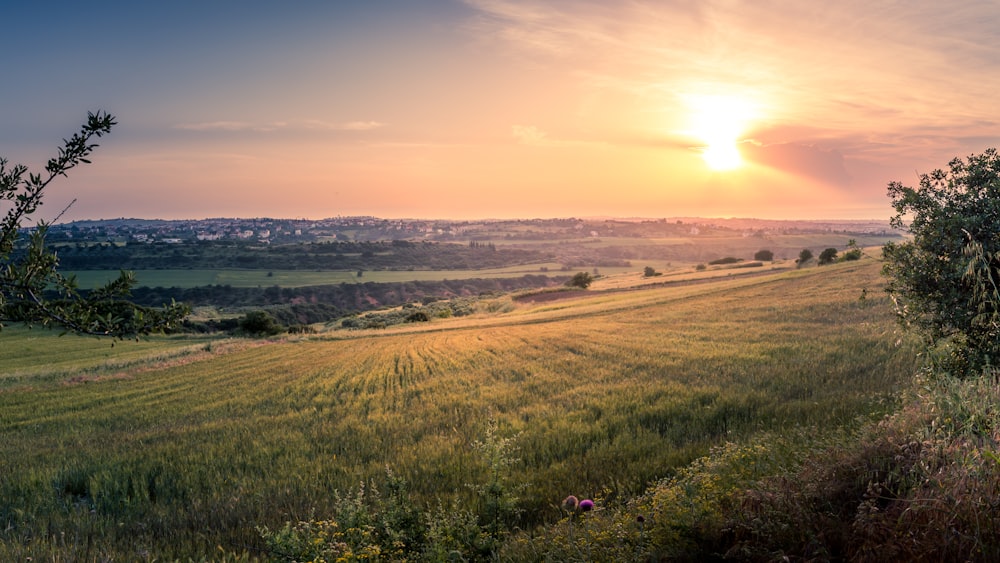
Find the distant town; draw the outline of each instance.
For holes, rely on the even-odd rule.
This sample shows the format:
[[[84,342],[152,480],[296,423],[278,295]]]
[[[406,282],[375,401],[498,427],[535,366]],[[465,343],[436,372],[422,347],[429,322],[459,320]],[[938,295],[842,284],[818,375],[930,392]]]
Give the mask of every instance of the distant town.
[[[885,235],[895,233],[887,221],[870,220],[814,221],[746,219],[713,219],[692,217],[649,219],[591,218],[464,220],[390,219],[368,216],[352,216],[317,220],[262,218],[216,218],[196,220],[168,220],[124,218],[77,221],[50,225],[48,242],[90,242],[182,244],[203,241],[242,241],[260,244],[280,244],[329,241],[352,242],[398,240],[421,240],[443,242],[539,240],[551,240],[610,237],[653,238],[668,236],[709,236],[720,231],[741,233],[745,236],[763,236],[775,234],[835,233],[863,235]]]

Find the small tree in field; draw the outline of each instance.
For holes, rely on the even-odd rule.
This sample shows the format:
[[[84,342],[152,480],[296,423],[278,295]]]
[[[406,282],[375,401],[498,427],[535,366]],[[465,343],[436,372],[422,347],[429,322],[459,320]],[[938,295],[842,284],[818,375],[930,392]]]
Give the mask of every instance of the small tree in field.
[[[818,258],[818,264],[823,265],[832,263],[836,261],[838,253],[837,249],[831,247],[823,250],[820,254]]]
[[[773,261],[774,255],[772,251],[763,249],[755,253],[754,260],[759,261]]]
[[[813,258],[813,252],[809,249],[803,249],[799,254],[797,262],[798,266],[800,267]]]
[[[976,374],[983,368],[1000,364],[1000,212],[1000,156],[994,148],[981,154],[950,161],[948,171],[938,169],[919,177],[919,185],[915,189],[894,181],[887,187],[896,215],[891,220],[892,227],[908,229],[913,238],[905,243],[887,243],[883,248],[885,260],[883,272],[888,278],[887,290],[893,299],[900,322],[926,336],[929,346],[947,343],[951,354],[945,357],[946,367],[958,374]]]
[[[565,285],[569,287],[576,287],[582,289],[586,289],[590,286],[594,279],[592,275],[587,272],[577,272],[571,279],[567,281]]]
[[[126,299],[135,283],[133,273],[123,271],[118,278],[99,288],[86,293],[79,292],[74,278],[62,276],[57,270],[58,256],[44,244],[48,225],[41,220],[29,235],[22,229],[23,223],[35,214],[42,202],[45,188],[58,176],[66,176],[68,171],[80,164],[90,163],[88,157],[97,145],[90,141],[107,134],[115,124],[114,117],[105,113],[89,113],[87,123],[58,150],[58,155],[47,162],[44,174],[30,173],[26,167],[19,164],[8,168],[8,160],[0,158],[0,212],[4,213],[0,226],[0,329],[5,323],[18,321],[45,326],[59,326],[73,332],[122,338],[144,334],[170,327],[186,315],[187,307],[176,304],[157,309],[137,306]],[[57,297],[47,297],[45,292],[55,292]]]

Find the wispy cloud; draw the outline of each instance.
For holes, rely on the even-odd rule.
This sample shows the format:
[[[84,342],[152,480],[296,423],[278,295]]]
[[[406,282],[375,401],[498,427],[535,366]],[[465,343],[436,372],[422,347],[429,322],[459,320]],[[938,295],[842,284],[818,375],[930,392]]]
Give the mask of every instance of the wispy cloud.
[[[381,128],[387,125],[377,121],[359,121],[337,122],[330,122],[315,120],[310,120],[302,123],[306,128],[313,129],[333,130],[342,131],[366,131]]]
[[[256,127],[247,122],[235,121],[213,121],[211,122],[185,123],[178,124],[173,127],[177,129],[195,131],[241,131],[252,130]]]
[[[184,123],[174,125],[175,129],[192,131],[261,132],[309,130],[346,131],[368,131],[383,127],[387,124],[376,121],[359,121],[333,122],[318,120],[283,121],[267,123],[256,123],[241,121],[219,121]]]
[[[736,3],[720,1],[669,0],[664,2],[555,0],[542,5],[526,0],[463,0],[478,13],[469,24],[472,31],[539,63],[568,68],[594,99],[628,97],[649,107],[676,105],[684,94],[744,93],[761,99],[769,113],[759,126],[790,130],[782,124],[807,124],[829,138],[867,133],[876,147],[893,142],[899,135],[918,136],[932,133],[971,137],[997,136],[995,92],[1000,88],[1000,12],[992,2],[962,2],[945,9],[935,0],[919,0],[905,3],[859,0],[817,4],[788,0]],[[588,109],[596,114],[614,110],[596,103]],[[803,141],[789,138],[769,140],[774,143]]]
[[[518,142],[528,145],[542,145],[550,142],[547,138],[547,134],[535,126],[513,125],[511,128],[511,133]]]

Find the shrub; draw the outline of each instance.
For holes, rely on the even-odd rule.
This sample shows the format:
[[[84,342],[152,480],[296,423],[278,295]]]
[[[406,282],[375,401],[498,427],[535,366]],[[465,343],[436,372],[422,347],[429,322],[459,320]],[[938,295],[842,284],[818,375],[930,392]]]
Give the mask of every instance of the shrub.
[[[773,261],[774,255],[772,251],[763,249],[755,253],[754,260],[761,261]]]
[[[742,261],[742,259],[729,256],[731,257],[726,257],[714,260],[709,262],[709,265],[719,265],[732,264],[737,263]]]
[[[248,312],[239,322],[239,327],[241,331],[248,335],[255,336],[272,336],[280,333],[284,330],[282,326],[276,322],[274,318],[268,313],[262,310]]]
[[[571,279],[567,281],[565,285],[569,287],[574,287],[582,289],[586,289],[590,286],[594,279],[590,273],[586,272],[577,272]]]
[[[835,262],[837,258],[838,252],[836,248],[829,247],[823,250],[820,254],[818,258],[818,264],[823,265],[829,264]]]

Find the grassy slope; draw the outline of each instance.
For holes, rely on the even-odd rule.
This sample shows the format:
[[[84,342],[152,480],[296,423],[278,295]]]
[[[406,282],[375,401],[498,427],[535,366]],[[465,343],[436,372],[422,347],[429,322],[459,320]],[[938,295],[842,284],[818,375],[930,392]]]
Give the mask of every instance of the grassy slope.
[[[708,284],[613,293],[518,308],[504,315],[434,321],[428,325],[220,350],[191,362],[127,374],[131,377],[70,386],[50,384],[41,375],[33,389],[12,388],[0,395],[0,517],[11,525],[0,536],[0,555],[43,555],[53,544],[37,539],[51,532],[93,538],[93,553],[126,554],[141,550],[169,557],[212,553],[218,544],[234,552],[259,543],[255,527],[330,511],[332,490],[344,490],[393,466],[421,499],[468,495],[467,483],[483,482],[485,468],[470,447],[493,416],[521,448],[513,479],[528,486],[522,497],[528,523],[555,518],[554,505],[569,492],[587,496],[607,488],[612,496],[629,497],[719,443],[789,426],[834,425],[881,410],[914,369],[913,351],[901,349],[881,293],[877,264],[867,261]]]

